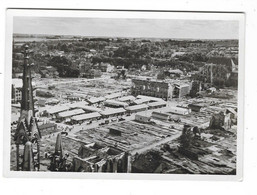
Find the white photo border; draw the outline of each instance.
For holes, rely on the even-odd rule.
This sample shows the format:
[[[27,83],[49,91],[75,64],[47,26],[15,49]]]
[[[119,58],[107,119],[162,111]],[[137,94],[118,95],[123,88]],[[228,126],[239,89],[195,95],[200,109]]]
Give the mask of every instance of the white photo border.
[[[39,9],[6,9],[6,28],[5,59],[4,97],[4,138],[3,142],[4,146],[3,155],[3,172],[5,177],[36,178],[74,178],[97,179],[124,179],[157,180],[203,180],[226,181],[242,181],[243,177],[243,145],[244,123],[244,103],[245,93],[244,89],[245,77],[245,14],[241,12],[190,12],[163,11],[149,10],[139,11],[133,10],[129,11],[115,10],[83,10]],[[11,171],[10,168],[10,143],[11,105],[11,94],[12,72],[12,52],[13,30],[13,18],[17,16],[40,17],[77,17],[100,18],[131,18],[154,19],[174,19],[197,20],[235,20],[239,22],[239,61],[238,90],[238,114],[237,137],[237,160],[236,175],[213,175],[181,174],[149,174],[145,173],[141,174],[131,173],[91,173],[61,172],[33,172]]]

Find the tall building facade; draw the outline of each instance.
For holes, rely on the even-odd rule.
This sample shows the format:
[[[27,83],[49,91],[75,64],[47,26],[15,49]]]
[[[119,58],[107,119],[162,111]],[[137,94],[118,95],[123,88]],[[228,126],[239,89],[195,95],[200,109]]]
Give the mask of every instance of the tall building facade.
[[[20,79],[12,79],[12,103],[17,103],[21,101],[22,99],[22,80]]]

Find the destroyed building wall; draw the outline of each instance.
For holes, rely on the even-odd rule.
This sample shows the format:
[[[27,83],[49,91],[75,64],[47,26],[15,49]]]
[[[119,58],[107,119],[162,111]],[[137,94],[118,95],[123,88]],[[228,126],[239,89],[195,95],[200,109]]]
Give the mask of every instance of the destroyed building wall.
[[[226,110],[226,114],[230,113],[231,115],[231,119],[233,119],[237,120],[237,113],[236,109],[231,108],[227,108]]]
[[[93,153],[94,155],[95,149],[84,145],[81,145],[81,146],[78,151],[78,157],[83,158],[85,158],[91,156]]]
[[[132,95],[136,96],[139,95],[143,95],[161,98],[167,100],[174,98],[180,98],[185,96],[189,94],[191,89],[191,84],[187,84],[175,83],[172,81],[166,81],[152,80],[132,79],[132,86],[131,91]]]
[[[78,172],[94,172],[94,164],[87,161],[88,160],[83,160],[83,159],[78,157],[74,157],[73,160],[73,171]]]
[[[181,85],[180,88],[179,94],[179,98],[183,97],[189,94],[190,93],[190,89],[191,89],[190,85]]]
[[[230,61],[229,64],[225,65],[218,62],[213,63],[215,64],[210,63],[206,64],[201,68],[200,72],[196,75],[196,79],[204,82],[209,83],[214,86],[219,87],[230,86],[237,87],[238,83],[238,76],[237,65],[234,64],[233,60]]]
[[[176,98],[180,98],[185,96],[189,94],[190,92],[191,86],[189,85],[183,85],[175,84],[173,88],[172,94],[173,96],[171,97]]]
[[[139,95],[145,95],[155,97],[162,98],[166,100],[172,97],[172,92],[173,88],[169,83],[165,82],[156,81],[148,80],[133,79],[132,82],[132,84],[133,82],[131,90],[132,95],[136,96]]]
[[[238,72],[231,72],[230,76],[227,82],[227,86],[238,87]]]
[[[209,127],[212,129],[222,129],[224,125],[225,117],[225,116],[224,112],[221,112],[213,114],[213,116],[211,118]]]
[[[199,112],[200,112],[203,106],[195,104],[190,104],[189,103],[188,108],[192,110],[190,111]]]
[[[220,127],[221,129],[224,124],[224,117],[225,117],[223,112],[219,112],[221,113],[215,113],[211,118],[209,127],[214,129],[217,128],[219,129]]]
[[[162,158],[159,152],[154,150],[151,150],[145,153],[141,154],[140,154],[133,156],[132,162],[131,172],[134,173],[154,173],[155,171],[159,166],[162,159]]]
[[[128,157],[127,153],[123,152],[119,154],[114,156],[110,155],[106,156],[108,157],[101,158],[98,156],[93,155],[93,156],[83,159],[77,156],[73,158],[73,171],[78,172],[106,172],[123,173],[127,172],[127,165]]]
[[[218,113],[215,113],[212,117],[210,121],[210,123],[209,127],[212,129],[222,129],[227,130],[231,128],[233,124],[233,120],[232,122],[233,117],[232,113],[227,113],[222,112]]]
[[[223,128],[226,130],[230,129],[232,125],[231,117],[231,113],[229,113],[225,115],[224,120],[224,124]]]
[[[199,81],[192,81],[192,86],[190,92],[190,96],[192,97],[196,97],[197,95],[201,90],[201,82]]]

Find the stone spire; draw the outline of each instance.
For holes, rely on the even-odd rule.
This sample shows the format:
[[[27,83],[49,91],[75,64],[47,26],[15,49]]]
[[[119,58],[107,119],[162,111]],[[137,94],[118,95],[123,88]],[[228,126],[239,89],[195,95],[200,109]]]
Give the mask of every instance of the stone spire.
[[[28,157],[34,159],[32,161],[34,166],[30,166],[31,170],[35,169],[39,169],[39,139],[42,137],[38,128],[37,121],[35,117],[33,97],[33,92],[31,72],[31,66],[34,64],[29,64],[29,56],[30,52],[26,44],[23,54],[24,54],[23,77],[22,97],[21,104],[21,108],[19,122],[15,134],[14,139],[16,146],[17,169],[18,170],[24,170],[25,155],[29,154],[33,156]],[[33,153],[25,153],[26,145],[31,145],[31,149],[37,152]],[[22,161],[22,163],[19,162],[22,155],[20,155],[20,145],[24,146],[24,150]]]

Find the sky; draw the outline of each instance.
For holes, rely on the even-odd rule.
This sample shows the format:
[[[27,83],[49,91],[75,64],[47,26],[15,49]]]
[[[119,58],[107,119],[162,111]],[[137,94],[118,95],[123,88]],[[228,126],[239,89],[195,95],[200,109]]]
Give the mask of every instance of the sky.
[[[151,38],[192,39],[239,39],[239,25],[238,21],[206,20],[186,20],[164,19],[134,19],[112,18],[76,18],[54,17],[14,17],[13,28],[13,33],[30,34],[64,35],[100,36],[99,37],[105,36],[108,37],[131,37],[136,38],[140,37]]]

